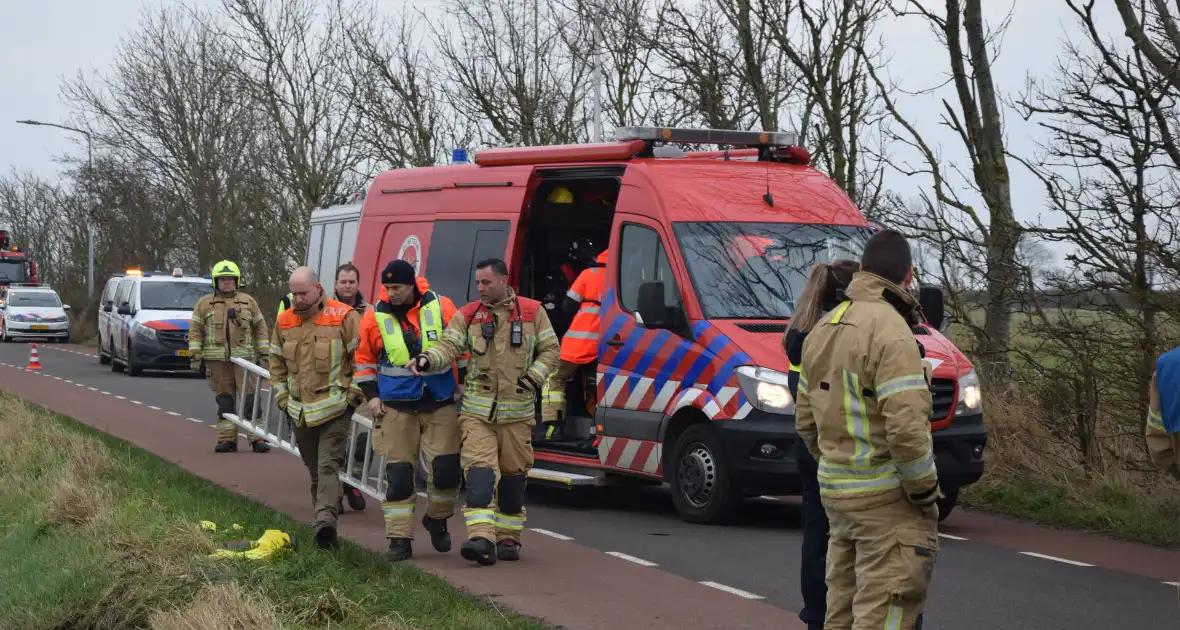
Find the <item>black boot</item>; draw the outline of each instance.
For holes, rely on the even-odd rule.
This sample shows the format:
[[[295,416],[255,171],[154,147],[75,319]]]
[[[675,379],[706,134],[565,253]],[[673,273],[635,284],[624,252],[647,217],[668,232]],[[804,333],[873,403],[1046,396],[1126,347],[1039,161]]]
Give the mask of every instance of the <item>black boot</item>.
[[[448,531],[447,520],[443,519],[434,519],[424,515],[422,521],[422,525],[430,535],[433,548],[440,553],[446,553],[450,551],[452,546],[451,538]]]
[[[270,452],[271,448],[269,444],[265,441],[261,439],[256,439],[251,442],[251,447],[253,452],[258,453],[265,453]]]
[[[223,441],[219,441],[215,447],[215,452],[220,453],[237,452],[238,448],[236,440],[227,440]]]
[[[337,531],[335,526],[330,524],[318,524],[315,529],[315,539],[320,549],[333,549],[339,547],[339,541],[337,535]]]
[[[346,486],[344,492],[345,498],[346,498],[350,508],[356,511],[363,511],[366,507],[366,500],[363,494],[356,488]]]
[[[391,538],[389,541],[389,548],[384,555],[386,559],[392,562],[398,562],[406,560],[412,557],[412,539],[408,538]]]
[[[497,542],[496,546],[498,559],[505,561],[516,561],[520,559],[521,549],[520,543],[511,539],[504,539]]]
[[[461,546],[460,553],[463,558],[486,566],[495,564],[497,560],[496,547],[490,540],[480,537],[476,537],[464,542]]]

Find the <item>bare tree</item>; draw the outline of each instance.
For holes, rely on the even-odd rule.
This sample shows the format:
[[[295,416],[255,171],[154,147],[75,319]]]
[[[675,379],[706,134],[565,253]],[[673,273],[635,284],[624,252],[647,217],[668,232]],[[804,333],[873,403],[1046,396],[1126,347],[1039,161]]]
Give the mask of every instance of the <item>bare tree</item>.
[[[593,90],[601,88],[603,126],[646,125],[664,119],[668,101],[661,95],[654,82],[657,60],[655,26],[660,23],[663,6],[655,0],[556,0],[567,10],[577,15],[577,20],[562,29],[563,42],[570,52],[591,67],[598,63],[601,86],[595,84],[592,73],[587,99],[594,98]],[[582,48],[579,44],[587,39],[590,46]]]
[[[1127,375],[1101,398],[1101,407],[1112,411],[1122,435],[1138,434],[1148,397],[1155,357],[1165,345],[1164,333],[1160,317],[1180,316],[1173,297],[1158,290],[1159,284],[1180,279],[1180,267],[1173,265],[1180,219],[1175,210],[1180,200],[1180,172],[1169,154],[1169,124],[1177,110],[1176,88],[1159,76],[1158,69],[1144,51],[1127,43],[1121,46],[1103,36],[1093,13],[1094,1],[1065,0],[1081,28],[1081,42],[1071,40],[1059,61],[1055,81],[1037,85],[1019,102],[1025,114],[1048,132],[1049,139],[1037,161],[1025,161],[1026,166],[1041,179],[1056,215],[1064,219],[1065,227],[1057,229],[1034,228],[1041,237],[1075,246],[1065,260],[1074,268],[1068,281],[1079,293],[1105,297],[1084,306],[1099,315],[1104,331],[1101,336],[1102,355],[1091,381],[1113,373]],[[1066,341],[1094,324],[1054,314],[1052,318],[1043,317],[1042,331],[1076,358],[1091,351]],[[1076,370],[1079,361],[1070,361],[1069,369]]]
[[[665,0],[659,12],[659,21],[652,31],[654,38],[647,44],[658,51],[658,70],[655,74],[658,94],[670,104],[660,123],[668,125],[702,126],[721,129],[748,129],[759,123],[759,113],[747,77],[748,70],[738,38],[729,20],[715,2],[705,2],[682,10],[677,0]],[[764,47],[754,44],[751,53],[755,58],[754,66],[768,65]]]
[[[828,173],[864,211],[873,214],[881,200],[884,171],[882,136],[876,133],[887,121],[877,90],[867,71],[868,66],[882,67],[884,56],[871,42],[877,24],[889,9],[888,0],[822,0],[818,2],[754,0],[754,12],[775,47],[775,56],[790,67],[799,79],[777,87],[785,94],[793,93],[790,104],[803,144],[813,145],[813,162]],[[735,6],[741,8],[750,0],[737,0]]]
[[[64,254],[60,247],[60,236],[65,218],[60,211],[59,202],[62,195],[61,189],[30,172],[14,170],[0,178],[0,227],[9,230],[14,244],[21,246],[38,264],[43,278],[52,280]],[[0,278],[0,280],[14,280],[11,278]]]
[[[871,64],[864,66],[878,88],[887,109],[904,131],[888,135],[917,149],[925,164],[917,168],[894,164],[904,174],[930,176],[933,191],[924,194],[923,211],[916,216],[895,205],[891,219],[914,235],[945,247],[983,280],[985,287],[984,320],[981,326],[965,320],[972,330],[984,377],[995,383],[1007,378],[1011,367],[1008,352],[1011,330],[1011,314],[1023,276],[1016,255],[1025,228],[1014,219],[999,93],[992,74],[994,54],[983,20],[980,0],[945,0],[945,14],[937,13],[918,0],[909,0],[900,15],[915,16],[928,22],[948,52],[951,83],[957,96],[955,105],[945,99],[942,123],[954,131],[966,149],[971,167],[969,183],[985,204],[987,215],[957,195],[948,178],[951,174],[915,126],[901,114],[877,69]]]
[[[310,0],[221,0],[232,27],[222,33],[242,61],[236,65],[239,82],[248,88],[247,95],[267,116],[280,158],[273,162],[278,177],[290,195],[291,206],[281,218],[297,237],[296,260],[302,260],[303,237],[313,208],[362,184],[354,169],[361,160],[358,139],[357,107],[359,86],[348,74],[354,49],[347,40],[351,25],[365,16],[342,0],[323,4]]]
[[[206,268],[220,257],[237,254],[251,224],[244,213],[262,185],[258,173],[266,131],[265,122],[244,94],[233,54],[212,24],[212,16],[180,6],[145,14],[138,28],[123,44],[113,70],[90,79],[80,74],[62,87],[65,99],[74,107],[98,143],[126,163],[134,163],[154,185],[171,191],[184,205],[171,220],[180,225],[187,246],[179,256],[184,266]]]
[[[447,0],[444,19],[430,25],[441,61],[439,77],[450,85],[449,105],[475,128],[485,143],[500,145],[537,145],[582,142],[587,138],[587,112],[590,106],[585,94],[591,70],[586,56],[579,51],[590,48],[586,29],[576,30],[577,14],[549,0]],[[575,32],[581,35],[571,40],[570,34]]]
[[[356,23],[349,28],[348,37],[355,50],[351,80],[356,84],[358,121],[360,126],[360,141],[371,157],[378,159],[382,166],[399,168],[434,165],[445,150],[447,141],[456,139],[457,123],[443,100],[442,92],[445,86],[432,79],[437,70],[415,34],[422,31],[422,18],[411,18],[407,12],[397,19],[387,18]]]

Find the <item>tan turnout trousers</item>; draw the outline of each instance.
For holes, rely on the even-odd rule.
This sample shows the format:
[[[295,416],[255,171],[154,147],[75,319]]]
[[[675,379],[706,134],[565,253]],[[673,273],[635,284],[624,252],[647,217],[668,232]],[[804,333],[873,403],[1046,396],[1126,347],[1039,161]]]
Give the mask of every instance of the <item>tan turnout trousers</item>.
[[[485,467],[495,471],[496,488],[491,504],[486,508],[465,507],[463,511],[469,538],[481,537],[491,541],[513,540],[518,543],[526,520],[526,509],[523,505],[523,478],[533,466],[532,429],[535,421],[520,421],[503,424],[495,423],[471,416],[461,416],[460,421],[462,432],[462,465],[465,476],[474,467]],[[514,498],[520,505],[519,510],[501,511],[500,495],[501,482],[505,476],[514,476],[522,482],[519,489],[513,489]],[[471,480],[468,475],[468,493],[471,493]]]
[[[923,611],[939,547],[937,535],[937,510],[932,510],[932,516],[924,516],[920,509],[904,499],[899,491],[899,501],[859,511],[841,512],[826,506],[830,524],[826,579],[828,590],[825,630],[909,630]]]
[[[232,411],[236,401],[236,397],[246,376],[245,370],[228,361],[212,360],[205,360],[204,364],[207,383],[218,399],[218,410],[216,422],[216,436],[218,442],[227,441],[236,441],[238,430],[236,425],[231,421],[223,418],[222,413],[228,411]],[[223,402],[226,396],[231,400]]]
[[[387,408],[386,415],[374,424],[373,451],[387,458],[387,469],[395,472],[386,475],[387,494],[382,503],[387,538],[412,538],[413,520],[416,509],[416,494],[414,484],[421,455],[425,461],[427,481],[426,515],[432,519],[447,519],[454,515],[459,483],[458,455],[460,448],[460,436],[457,405],[449,404],[429,412],[410,412]],[[443,488],[436,487],[436,481],[440,482]],[[443,479],[438,479],[436,473],[442,474]]]

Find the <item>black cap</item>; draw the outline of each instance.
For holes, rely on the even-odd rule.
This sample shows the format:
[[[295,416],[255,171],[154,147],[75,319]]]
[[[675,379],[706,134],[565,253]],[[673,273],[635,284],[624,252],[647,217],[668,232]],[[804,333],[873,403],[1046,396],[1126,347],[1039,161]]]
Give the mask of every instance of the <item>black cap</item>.
[[[384,269],[381,276],[381,284],[393,284],[416,285],[416,276],[414,268],[410,263],[400,259],[396,259],[389,262]]]

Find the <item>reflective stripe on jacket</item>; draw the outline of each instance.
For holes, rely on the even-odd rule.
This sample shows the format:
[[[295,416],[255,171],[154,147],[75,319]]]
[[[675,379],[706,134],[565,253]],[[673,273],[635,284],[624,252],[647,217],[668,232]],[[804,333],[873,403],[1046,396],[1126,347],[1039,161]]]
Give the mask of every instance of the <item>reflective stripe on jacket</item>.
[[[418,286],[421,299],[406,314],[408,330],[403,330],[396,317],[392,315],[387,293],[382,287],[377,304],[366,313],[361,322],[360,341],[357,352],[357,370],[355,380],[370,395],[375,395],[386,401],[415,401],[424,397],[424,386],[429,389],[435,400],[442,401],[452,398],[457,386],[457,368],[455,364],[445,365],[431,370],[422,377],[417,377],[404,367],[412,358],[434,346],[441,338],[446,325],[457,310],[450,300],[431,291],[425,279],[418,278]],[[364,383],[376,383],[376,390]]]
[[[605,276],[605,266],[608,259],[608,251],[604,251],[595,259],[600,266],[589,267],[580,273],[567,293],[568,298],[581,304],[568,329],[561,340],[560,360],[581,365],[597,360],[600,322],[602,293]]]
[[[232,358],[240,358],[256,363],[269,352],[268,328],[261,310],[253,297],[238,290],[228,296],[216,292],[201,297],[193,308],[188,335],[189,361],[211,360],[228,361]]]
[[[907,292],[875,274],[857,273],[846,292],[848,300],[826,314],[804,340],[802,367],[798,382],[797,431],[819,464],[818,479],[824,503],[846,512],[870,508],[905,498],[921,507],[931,504],[940,496],[929,422],[932,401],[918,345],[902,312],[916,308],[916,300]]]
[[[276,404],[288,414],[296,425],[314,427],[343,414],[363,398],[359,389],[353,381],[354,356],[359,340],[360,314],[344,303],[330,299],[323,299],[315,310],[303,317],[292,308],[280,315],[270,342],[274,350],[270,360],[271,387]]]
[[[1180,478],[1180,347],[1162,355],[1157,361],[1150,385],[1150,401],[1145,426],[1145,438],[1152,463],[1158,468]]]
[[[489,307],[477,302],[465,306],[453,316],[439,343],[425,353],[431,368],[450,363],[462,355],[470,353],[461,411],[463,415],[500,423],[535,421],[536,396],[556,366],[560,347],[546,312],[537,301],[518,297],[510,290],[507,299]],[[518,346],[511,345],[511,329],[514,321],[520,322],[522,343]],[[483,326],[486,322],[495,326],[491,340],[484,339]]]

